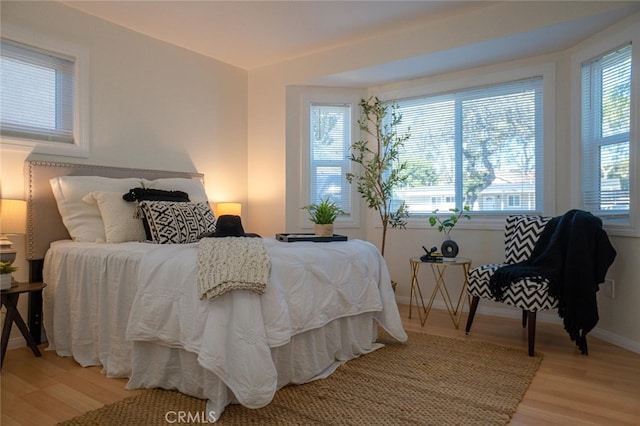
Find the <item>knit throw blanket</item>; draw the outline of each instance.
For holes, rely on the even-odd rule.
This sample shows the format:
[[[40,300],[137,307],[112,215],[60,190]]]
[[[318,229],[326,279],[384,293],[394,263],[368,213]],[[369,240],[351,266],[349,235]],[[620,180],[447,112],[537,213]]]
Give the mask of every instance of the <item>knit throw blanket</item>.
[[[526,276],[530,281],[541,282],[548,279],[550,294],[558,299],[558,314],[563,320],[564,326],[570,337],[576,344],[583,354],[587,354],[586,334],[594,328],[598,321],[598,315],[596,295],[600,283],[604,281],[606,272],[616,257],[616,252],[602,227],[602,221],[588,212],[577,210],[571,210],[566,213],[549,221],[537,242],[529,259],[523,262],[504,266],[496,271],[490,280],[490,289],[495,300],[504,300],[504,294],[508,287]]]
[[[262,238],[234,237],[226,237],[222,238],[204,238],[200,240],[197,261],[197,282],[200,299],[212,299],[232,290],[240,289],[252,291],[259,294],[264,293],[269,278],[271,265],[267,251]]]

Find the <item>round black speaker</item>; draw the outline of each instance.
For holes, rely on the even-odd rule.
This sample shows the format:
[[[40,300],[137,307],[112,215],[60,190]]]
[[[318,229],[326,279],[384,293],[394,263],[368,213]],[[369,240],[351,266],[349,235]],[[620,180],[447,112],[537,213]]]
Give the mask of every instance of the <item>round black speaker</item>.
[[[452,240],[445,240],[442,245],[441,248],[442,256],[451,258],[456,257],[459,251],[459,248],[456,242]]]

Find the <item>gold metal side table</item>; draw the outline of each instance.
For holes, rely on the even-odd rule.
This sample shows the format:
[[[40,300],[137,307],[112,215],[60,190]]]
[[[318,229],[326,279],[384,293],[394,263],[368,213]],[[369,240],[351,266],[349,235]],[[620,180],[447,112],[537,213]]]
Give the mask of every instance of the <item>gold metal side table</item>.
[[[472,262],[469,258],[458,257],[451,261],[435,262],[421,261],[419,256],[410,258],[411,276],[410,306],[409,315],[411,319],[414,298],[421,325],[424,326],[431,309],[437,293],[440,292],[455,328],[459,327],[461,317],[465,300],[468,306],[470,305],[470,298],[468,294],[465,295],[468,285],[468,273]],[[455,306],[453,304],[444,277],[446,270],[450,267],[460,267],[463,274],[463,284]],[[435,282],[435,286],[426,306],[418,280],[418,276],[420,267],[423,263],[429,264],[431,268]]]

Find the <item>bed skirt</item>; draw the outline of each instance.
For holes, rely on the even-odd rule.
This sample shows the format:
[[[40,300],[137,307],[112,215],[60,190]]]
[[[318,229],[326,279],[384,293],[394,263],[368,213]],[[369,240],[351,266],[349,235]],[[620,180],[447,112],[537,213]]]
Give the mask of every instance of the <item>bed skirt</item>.
[[[335,320],[321,328],[308,331],[294,336],[289,344],[271,349],[272,355],[278,374],[278,389],[288,384],[300,384],[328,376],[342,363],[380,348],[381,344],[376,343],[378,326],[371,312]],[[207,400],[207,413],[211,416],[210,420],[217,420],[228,404],[237,402],[233,393],[218,376],[200,366],[197,354],[148,342],[133,342],[131,376],[126,389],[150,388],[174,389],[191,396]]]

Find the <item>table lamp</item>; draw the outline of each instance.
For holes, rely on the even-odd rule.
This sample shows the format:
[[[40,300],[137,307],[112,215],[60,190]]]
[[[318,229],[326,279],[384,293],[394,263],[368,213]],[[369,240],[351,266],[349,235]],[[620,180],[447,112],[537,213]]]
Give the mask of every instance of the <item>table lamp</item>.
[[[0,273],[0,289],[5,290],[10,288],[17,283],[11,274],[14,268],[10,268],[15,260],[17,251],[12,247],[12,242],[7,238],[7,234],[26,234],[26,202],[22,200],[4,199],[0,199],[0,260],[3,264],[2,273]]]
[[[0,262],[11,263],[16,259],[16,250],[12,247],[12,243],[7,237],[8,234],[26,234],[26,201],[22,200],[8,199],[0,199]]]
[[[229,202],[220,202],[215,205],[214,212],[217,218],[223,215],[230,215],[241,216],[241,210],[242,206],[241,203]]]

